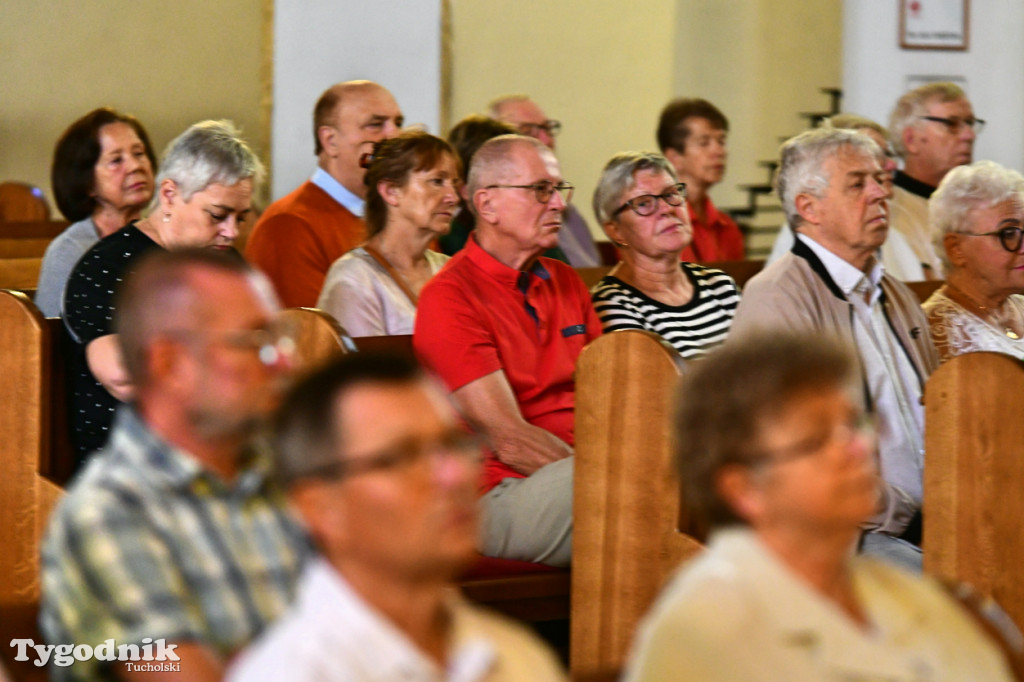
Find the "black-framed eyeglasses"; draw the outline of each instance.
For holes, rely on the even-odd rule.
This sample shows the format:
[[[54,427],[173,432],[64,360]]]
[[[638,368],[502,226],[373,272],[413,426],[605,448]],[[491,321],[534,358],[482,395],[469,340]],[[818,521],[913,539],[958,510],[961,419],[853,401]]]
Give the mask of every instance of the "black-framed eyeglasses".
[[[552,136],[556,136],[560,133],[562,125],[559,121],[550,119],[540,123],[530,123],[526,122],[518,124],[517,128],[522,134],[533,137],[542,130]]]
[[[612,217],[616,217],[628,208],[638,215],[644,217],[652,215],[657,209],[658,201],[663,201],[670,206],[677,207],[682,205],[687,196],[685,183],[678,183],[658,195],[646,194],[631,198],[620,206],[612,213]]]
[[[974,118],[962,119],[953,117],[951,118],[932,116],[920,116],[921,119],[944,124],[951,134],[959,134],[963,127],[968,127],[972,129],[975,134],[980,134],[985,125],[986,121],[982,119]]]
[[[478,464],[481,457],[481,441],[477,436],[459,429],[451,429],[437,438],[426,440],[414,438],[406,438],[370,454],[335,459],[305,473],[303,478],[321,478],[335,481],[367,473],[384,471],[403,472],[426,471],[426,466],[446,458],[455,458]]]
[[[550,181],[540,181],[532,184],[522,185],[496,184],[487,186],[484,189],[504,188],[527,189],[534,191],[536,198],[539,203],[545,204],[549,202],[556,191],[561,195],[565,204],[569,204],[573,195],[574,187],[571,183],[563,182],[556,184]]]
[[[1024,241],[1024,229],[1018,226],[1007,226],[995,231],[979,233],[961,231],[957,233],[969,236],[997,236],[1002,247],[1008,252],[1015,253],[1019,251]]]

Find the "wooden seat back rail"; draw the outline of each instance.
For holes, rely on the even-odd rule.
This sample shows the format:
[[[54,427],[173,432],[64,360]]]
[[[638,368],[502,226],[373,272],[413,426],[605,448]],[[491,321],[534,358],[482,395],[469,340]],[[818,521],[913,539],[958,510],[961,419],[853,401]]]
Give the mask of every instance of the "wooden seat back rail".
[[[701,550],[698,540],[678,530],[687,524],[681,505],[680,487],[670,446],[670,412],[673,392],[684,368],[679,353],[650,332],[627,330],[603,335],[587,346],[578,358],[576,384],[573,578],[570,661],[574,676],[621,668],[640,618],[646,613],[669,575],[684,561]]]

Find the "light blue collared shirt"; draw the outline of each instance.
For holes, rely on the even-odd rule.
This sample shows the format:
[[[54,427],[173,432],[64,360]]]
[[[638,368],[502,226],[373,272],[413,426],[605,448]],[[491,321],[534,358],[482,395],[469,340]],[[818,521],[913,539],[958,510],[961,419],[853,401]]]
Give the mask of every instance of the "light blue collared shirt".
[[[318,167],[311,178],[310,181],[325,191],[336,201],[356,216],[362,218],[364,215],[365,201],[351,192],[326,171],[322,168]]]
[[[880,299],[882,292],[880,285],[884,269],[877,259],[866,274],[834,254],[805,234],[797,233],[797,237],[815,253],[830,276],[854,308],[852,327],[859,355],[864,366],[869,390],[878,419],[878,442],[882,476],[889,483],[907,493],[919,506],[923,495],[924,444],[923,440],[924,414],[920,399],[920,386],[913,366],[886,318]]]

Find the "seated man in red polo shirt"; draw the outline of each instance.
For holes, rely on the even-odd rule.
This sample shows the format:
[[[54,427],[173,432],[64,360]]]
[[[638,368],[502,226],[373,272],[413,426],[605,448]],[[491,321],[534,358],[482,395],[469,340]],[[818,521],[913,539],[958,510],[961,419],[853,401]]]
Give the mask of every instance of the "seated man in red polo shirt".
[[[571,559],[574,398],[575,360],[585,344],[600,334],[601,327],[585,285],[570,266],[538,255],[555,244],[572,187],[564,182],[552,150],[534,139],[517,135],[505,135],[490,140],[474,155],[468,179],[468,193],[477,218],[475,229],[465,247],[421,290],[413,344],[422,361],[444,380],[467,421],[486,438],[488,449],[482,486],[484,514],[481,551],[486,555],[566,566]]]
[[[675,168],[679,180],[686,184],[688,211],[693,230],[692,243],[682,252],[681,260],[702,263],[744,259],[745,250],[742,233],[734,221],[725,213],[718,210],[709,198],[708,191],[722,180],[725,172],[727,155],[726,142],[729,126],[728,121],[719,109],[705,99],[678,98],[670,102],[662,111],[657,131],[657,141],[663,154]]]

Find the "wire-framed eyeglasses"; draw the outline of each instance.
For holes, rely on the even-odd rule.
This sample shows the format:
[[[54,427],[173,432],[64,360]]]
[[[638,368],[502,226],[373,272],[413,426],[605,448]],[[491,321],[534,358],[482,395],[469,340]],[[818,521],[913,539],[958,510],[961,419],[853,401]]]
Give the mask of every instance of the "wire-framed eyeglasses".
[[[681,206],[686,198],[686,183],[678,183],[657,195],[646,194],[631,198],[618,207],[612,214],[614,218],[627,209],[631,209],[636,214],[643,217],[652,215],[657,209],[659,199],[668,205],[675,207]]]
[[[504,188],[528,189],[533,191],[538,202],[544,204],[548,203],[552,198],[556,191],[561,195],[565,204],[570,203],[573,194],[574,188],[572,184],[565,182],[556,184],[546,180],[526,185],[497,184],[486,186],[485,189]]]

